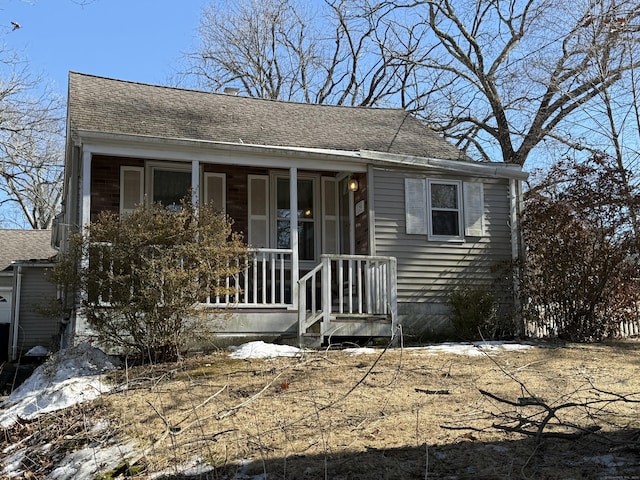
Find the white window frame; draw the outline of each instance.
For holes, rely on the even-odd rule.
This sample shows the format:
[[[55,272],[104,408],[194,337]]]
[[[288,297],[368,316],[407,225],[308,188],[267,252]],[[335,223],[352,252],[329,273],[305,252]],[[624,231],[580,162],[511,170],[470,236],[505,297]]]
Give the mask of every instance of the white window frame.
[[[480,181],[468,182],[464,181],[438,178],[406,177],[404,181],[405,213],[405,233],[409,235],[426,235],[428,240],[432,241],[457,242],[464,242],[467,237],[482,237],[487,235],[484,213],[484,184]],[[433,184],[456,185],[458,208],[453,210],[458,212],[458,221],[459,235],[434,235],[433,230],[431,195],[431,188]]]
[[[427,179],[427,210],[428,232],[428,239],[436,241],[464,241],[464,226],[463,215],[464,211],[462,191],[462,181],[458,180],[434,179]],[[439,235],[434,233],[433,217],[432,215],[434,211],[457,212],[458,235]],[[457,208],[445,208],[439,207],[435,209],[432,205],[432,185],[452,185],[456,186],[456,197]]]

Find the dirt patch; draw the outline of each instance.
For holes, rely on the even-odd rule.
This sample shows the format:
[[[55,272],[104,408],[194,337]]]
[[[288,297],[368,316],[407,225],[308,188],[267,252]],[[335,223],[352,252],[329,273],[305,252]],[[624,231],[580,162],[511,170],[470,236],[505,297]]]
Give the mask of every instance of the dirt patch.
[[[234,360],[224,353],[187,359],[178,365],[140,367],[120,372],[113,378],[122,388],[89,405],[76,407],[85,410],[84,416],[110,417],[110,438],[135,439],[142,453],[132,460],[143,471],[138,478],[146,478],[153,472],[165,472],[160,478],[247,478],[252,475],[273,479],[365,479],[594,478],[633,478],[640,475],[639,443],[640,413],[639,343],[629,342],[612,345],[537,346],[526,350],[505,352],[491,351],[471,356],[414,348],[378,350],[373,354],[354,355],[343,351],[312,352],[297,358]],[[214,467],[207,473],[185,474],[184,465],[198,458]],[[4,435],[16,440],[21,425]],[[40,419],[40,431],[47,428],[45,419]]]

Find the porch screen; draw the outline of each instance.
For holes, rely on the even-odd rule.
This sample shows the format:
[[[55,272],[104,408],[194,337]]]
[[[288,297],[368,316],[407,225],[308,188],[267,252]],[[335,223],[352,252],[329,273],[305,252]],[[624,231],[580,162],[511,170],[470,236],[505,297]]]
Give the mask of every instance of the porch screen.
[[[191,188],[191,172],[186,170],[162,170],[157,168],[153,170],[153,201],[160,203],[169,209],[180,209],[183,199],[188,195]]]
[[[170,209],[179,209],[182,201],[189,193],[191,186],[191,171],[153,169],[153,201],[158,202]]]

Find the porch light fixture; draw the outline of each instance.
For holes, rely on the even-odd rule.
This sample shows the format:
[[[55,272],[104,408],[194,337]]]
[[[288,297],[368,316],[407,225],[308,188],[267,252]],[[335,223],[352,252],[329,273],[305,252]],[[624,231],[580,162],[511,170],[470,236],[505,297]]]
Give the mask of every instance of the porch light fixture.
[[[358,180],[353,178],[350,178],[348,182],[348,187],[351,192],[355,192],[358,191],[359,185]]]

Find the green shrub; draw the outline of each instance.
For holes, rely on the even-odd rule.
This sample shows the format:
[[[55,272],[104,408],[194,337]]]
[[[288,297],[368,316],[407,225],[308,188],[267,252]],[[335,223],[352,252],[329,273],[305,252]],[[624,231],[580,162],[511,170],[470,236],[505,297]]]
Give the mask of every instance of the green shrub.
[[[455,290],[450,297],[450,303],[452,308],[454,332],[461,340],[474,340],[494,338],[497,330],[497,305],[493,294],[486,289],[478,287],[463,287]]]

